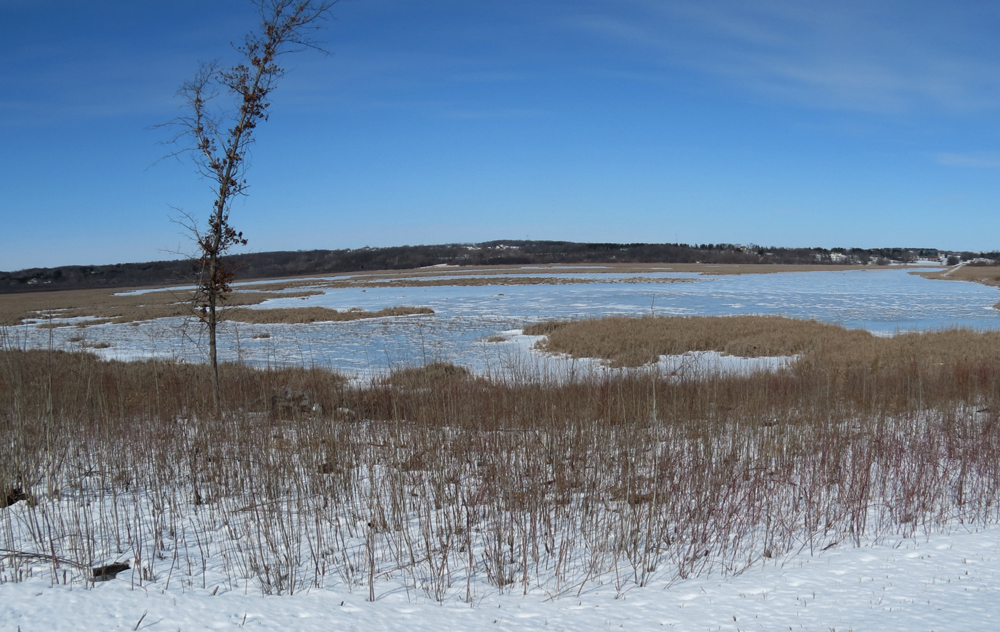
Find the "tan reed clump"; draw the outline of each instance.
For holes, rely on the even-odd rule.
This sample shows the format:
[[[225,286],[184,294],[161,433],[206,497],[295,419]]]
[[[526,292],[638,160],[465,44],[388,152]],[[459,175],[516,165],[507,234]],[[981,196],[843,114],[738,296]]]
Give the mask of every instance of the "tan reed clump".
[[[92,353],[36,350],[0,350],[0,404],[8,418],[13,415],[29,421],[47,416],[82,422],[117,419],[124,423],[140,419],[170,420],[178,416],[209,415],[211,400],[209,368],[204,365],[161,360],[127,362],[101,359]],[[289,390],[314,392],[319,404],[335,409],[346,380],[338,374],[319,368],[280,367],[264,370],[231,363],[220,364],[224,388],[223,396],[230,412],[269,412],[272,395]]]
[[[861,364],[888,367],[914,362],[930,366],[962,361],[967,362],[986,360],[1000,353],[1000,332],[981,332],[960,329],[926,332],[901,333],[893,336],[876,336],[864,330],[846,329],[838,325],[773,316],[683,317],[612,317],[571,321],[546,321],[525,327],[524,334],[547,336],[538,345],[543,351],[608,360],[614,366],[638,366],[652,362],[662,355],[675,355],[693,351],[711,351],[743,357],[781,356],[801,355],[803,363],[817,363],[844,368]]]
[[[577,357],[591,357],[609,360],[613,366],[637,366],[654,361],[661,355],[676,355],[691,351],[710,351],[746,357],[785,356],[800,354],[827,343],[845,344],[854,339],[861,341],[872,338],[871,334],[861,331],[847,331],[834,325],[774,316],[691,317],[646,317],[612,317],[572,321],[549,321],[525,327],[524,334],[548,336],[538,347],[546,351],[567,354]]]
[[[394,370],[390,374],[379,379],[378,383],[401,389],[430,388],[443,388],[450,384],[462,383],[472,378],[472,374],[467,368],[448,362],[437,361],[420,366],[410,367]]]

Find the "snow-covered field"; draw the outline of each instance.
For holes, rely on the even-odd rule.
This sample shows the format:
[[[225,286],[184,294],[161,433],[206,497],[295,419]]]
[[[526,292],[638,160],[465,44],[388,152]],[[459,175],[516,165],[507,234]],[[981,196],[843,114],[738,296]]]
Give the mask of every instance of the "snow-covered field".
[[[470,605],[456,598],[442,603],[388,585],[372,603],[362,591],[350,592],[342,587],[315,589],[291,596],[262,596],[254,589],[213,593],[213,588],[175,586],[165,591],[162,582],[138,588],[130,573],[86,589],[81,585],[52,585],[48,577],[0,586],[0,628],[7,630],[194,630],[255,629],[328,631],[405,630],[428,632],[468,630],[769,630],[853,631],[876,630],[975,632],[995,629],[1000,622],[1000,526],[970,532],[958,524],[947,532],[907,538],[889,537],[857,546],[842,545],[811,555],[807,552],[753,566],[737,577],[708,576],[617,592],[612,584],[554,596],[538,590],[524,595],[487,593]]]
[[[648,564],[621,552],[650,546],[654,509],[672,515],[669,503],[625,500],[607,492],[587,529],[575,523],[570,509],[587,504],[579,493],[565,506],[547,501],[566,551],[535,552],[547,567],[499,585],[488,562],[506,555],[505,539],[491,558],[489,520],[504,521],[505,533],[527,533],[531,513],[485,516],[474,547],[460,548],[464,525],[432,502],[455,490],[487,486],[481,463],[456,463],[458,476],[435,489],[432,476],[398,466],[399,487],[378,500],[371,484],[380,466],[371,461],[368,482],[339,485],[319,476],[319,493],[307,482],[290,494],[298,508],[257,513],[256,497],[223,498],[196,508],[185,485],[159,496],[143,489],[145,474],[103,463],[95,467],[84,449],[53,466],[74,474],[70,483],[33,507],[22,501],[0,511],[0,598],[0,630],[208,630],[238,628],[301,630],[661,630],[990,630],[1000,622],[1000,532],[994,504],[969,521],[950,489],[931,480],[995,480],[994,471],[956,472],[954,462],[935,470],[938,460],[900,449],[898,479],[883,489],[885,506],[872,505],[874,527],[854,541],[846,536],[848,485],[833,493],[828,480],[809,483],[830,519],[829,527],[803,527],[811,516],[797,506],[807,487],[808,461],[782,480],[758,472],[761,483],[733,482],[733,506],[740,507],[738,494],[770,489],[763,501],[788,509],[789,524],[747,527],[733,542],[706,536],[714,553],[692,577],[669,566],[699,563],[678,553],[639,581]],[[327,289],[319,296],[268,301],[262,308],[314,305],[373,310],[400,305],[431,306],[435,315],[307,325],[230,325],[222,343],[227,358],[259,364],[323,365],[361,377],[399,366],[443,358],[483,373],[561,375],[601,371],[595,362],[541,356],[519,328],[537,320],[623,314],[719,315],[755,313],[817,319],[881,333],[951,327],[1000,328],[996,289],[973,284],[932,281],[894,270],[699,277],[684,283],[609,283],[576,285],[396,287],[385,289]],[[167,357],[198,361],[204,357],[197,327],[165,319],[136,325],[100,325],[86,328],[86,340],[111,343],[97,352],[109,358]],[[702,353],[660,359],[663,374],[764,370],[783,365],[789,358],[745,359]],[[413,517],[412,528],[385,529],[376,561],[374,527],[346,509],[327,508],[324,491],[362,513],[400,501],[388,514]],[[37,329],[23,325],[7,333],[17,346],[74,349],[75,328]],[[919,509],[927,522],[897,516],[910,484],[935,502]],[[86,581],[90,565],[125,561],[132,567],[106,583]],[[657,460],[673,444],[657,438],[639,451],[653,472],[669,470]],[[751,439],[751,454],[782,442],[781,428],[766,427]],[[623,534],[631,524],[636,541],[601,545],[601,528],[611,523]],[[385,430],[405,456],[418,461],[422,453],[391,424]],[[304,464],[279,461],[278,498]],[[962,432],[993,427],[981,412],[967,411]],[[267,427],[262,446],[293,440],[290,434]],[[358,443],[375,453],[391,444],[372,433]],[[476,499],[454,503],[455,516],[470,518]],[[158,468],[185,478],[186,457]],[[516,445],[519,439],[498,433],[483,446]],[[323,436],[347,439],[341,432],[363,432],[356,422]],[[269,486],[250,477],[239,481],[251,491]],[[275,458],[235,449],[230,458]],[[919,426],[902,419],[896,439]],[[772,554],[769,546],[775,536],[787,545]],[[413,562],[404,568],[390,563],[408,556]],[[839,456],[846,464],[859,457],[846,451]],[[330,568],[308,567],[329,558]],[[720,464],[722,451],[704,463]]]

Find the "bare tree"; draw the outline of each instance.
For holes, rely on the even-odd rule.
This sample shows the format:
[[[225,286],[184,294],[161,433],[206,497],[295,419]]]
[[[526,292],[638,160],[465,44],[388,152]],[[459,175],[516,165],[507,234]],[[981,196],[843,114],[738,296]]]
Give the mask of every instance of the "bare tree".
[[[312,36],[329,14],[337,0],[254,0],[261,14],[260,27],[245,37],[244,43],[236,47],[242,62],[227,68],[220,67],[219,61],[203,64],[193,78],[181,86],[177,94],[184,99],[186,114],[168,124],[181,128],[173,142],[190,144],[178,153],[190,152],[201,175],[213,182],[215,196],[206,231],[201,231],[191,215],[185,214],[184,224],[192,231],[198,248],[196,257],[202,269],[194,300],[203,321],[207,324],[210,360],[213,371],[213,393],[216,413],[221,412],[221,395],[218,370],[216,337],[218,322],[218,309],[230,293],[235,274],[234,265],[222,259],[233,246],[246,245],[247,239],[230,224],[230,209],[235,197],[247,194],[247,152],[254,139],[254,129],[269,116],[269,96],[284,73],[276,60],[283,54],[318,47]],[[221,94],[234,99],[228,108],[215,108],[216,100]]]

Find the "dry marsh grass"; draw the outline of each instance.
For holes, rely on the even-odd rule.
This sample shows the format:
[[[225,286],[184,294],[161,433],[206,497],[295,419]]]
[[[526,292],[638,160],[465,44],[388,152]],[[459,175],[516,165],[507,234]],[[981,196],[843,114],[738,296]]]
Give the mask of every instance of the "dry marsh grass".
[[[466,368],[448,362],[436,361],[422,366],[412,367],[407,367],[393,371],[388,375],[377,380],[378,384],[404,390],[421,389],[444,389],[456,384],[464,383],[472,379],[472,373]]]
[[[746,330],[729,320],[735,332],[790,329],[789,340],[765,343],[820,359],[775,372],[664,381],[654,372],[592,375],[591,379],[555,382],[512,369],[484,379],[445,362],[403,369],[363,385],[319,369],[260,369],[223,365],[224,413],[213,418],[208,367],[168,362],[105,362],[85,353],[0,350],[0,483],[14,503],[0,510],[0,549],[0,583],[45,572],[64,583],[67,569],[136,558],[132,582],[210,592],[215,587],[280,594],[336,584],[375,599],[401,581],[416,597],[478,599],[483,589],[575,594],[598,582],[621,590],[708,573],[737,573],[750,565],[891,533],[914,534],[959,520],[971,525],[1000,520],[1000,356],[991,337],[962,331],[897,337],[889,347],[837,342],[840,353],[822,355],[839,335],[806,323],[755,323]],[[289,417],[274,415],[275,398],[297,403]],[[71,569],[69,581],[84,583],[83,574]]]
[[[13,326],[34,320],[40,327],[54,327],[101,324],[108,323],[120,324],[171,317],[196,316],[189,291],[167,289],[139,294],[118,294],[119,290],[77,290],[12,294],[0,294],[0,326]],[[293,292],[276,292],[243,290],[231,293],[225,304],[230,307],[256,305],[270,299],[306,297],[322,293],[315,290],[304,290]],[[81,321],[67,323],[63,319],[86,319]]]
[[[928,279],[972,282],[993,287],[1000,287],[1000,266],[994,265],[963,265],[938,271],[918,272],[913,273]],[[993,307],[1000,309],[1000,302]]]
[[[572,321],[548,321],[524,328],[524,334],[547,336],[537,347],[549,352],[609,360],[613,366],[637,366],[655,361],[662,355],[678,355],[690,351],[710,351],[746,357],[781,356],[801,354],[825,341],[845,342],[849,339],[869,340],[871,334],[861,331],[849,332],[839,327],[818,322],[776,317],[750,316],[718,317],[613,317]]]
[[[638,366],[656,361],[661,355],[676,355],[691,351],[711,351],[745,357],[801,355],[799,364],[822,365],[847,369],[859,364],[881,367],[894,367],[913,362],[928,367],[985,361],[1000,354],[1000,332],[980,332],[958,329],[917,333],[902,333],[889,337],[876,336],[864,330],[852,330],[831,324],[773,316],[683,317],[617,317],[572,321],[547,321],[525,327],[524,334],[547,336],[537,344],[543,351],[608,360],[615,367]]]

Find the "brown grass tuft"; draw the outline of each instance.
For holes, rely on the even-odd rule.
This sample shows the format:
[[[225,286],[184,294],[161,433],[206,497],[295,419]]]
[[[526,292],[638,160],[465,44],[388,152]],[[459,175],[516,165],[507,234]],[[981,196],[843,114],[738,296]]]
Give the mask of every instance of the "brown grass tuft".
[[[382,383],[396,388],[407,389],[417,389],[440,388],[464,382],[472,378],[472,374],[467,368],[448,362],[432,362],[425,365],[394,370],[382,380]]]
[[[801,354],[825,344],[865,343],[874,337],[866,331],[848,331],[838,326],[809,321],[766,316],[702,317],[647,317],[613,317],[573,321],[548,321],[525,327],[524,334],[548,336],[537,345],[545,351],[568,354],[577,357],[591,357],[609,360],[613,366],[637,366],[655,361],[662,355],[678,355],[690,351],[712,351],[745,357],[782,356]]]

